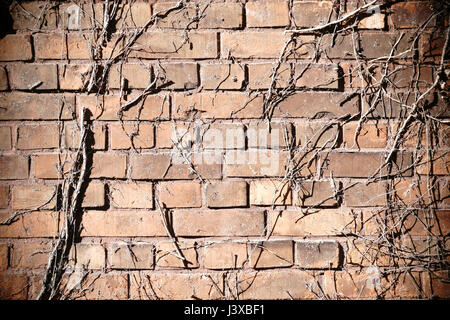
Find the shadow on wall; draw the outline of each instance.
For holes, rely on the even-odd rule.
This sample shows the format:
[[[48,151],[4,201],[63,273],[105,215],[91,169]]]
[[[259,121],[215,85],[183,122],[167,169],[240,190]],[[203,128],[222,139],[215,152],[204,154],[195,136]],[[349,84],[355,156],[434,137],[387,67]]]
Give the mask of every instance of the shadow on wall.
[[[9,33],[13,33],[13,21],[9,11],[9,7],[13,1],[9,0],[0,0],[0,39],[4,37],[5,35]]]

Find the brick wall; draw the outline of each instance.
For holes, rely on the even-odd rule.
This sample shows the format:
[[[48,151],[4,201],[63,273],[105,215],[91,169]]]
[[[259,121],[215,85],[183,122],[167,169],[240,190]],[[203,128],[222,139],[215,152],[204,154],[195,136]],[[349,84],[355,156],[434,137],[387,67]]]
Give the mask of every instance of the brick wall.
[[[64,229],[68,184],[76,179],[77,147],[86,146],[88,168],[76,213],[81,221],[68,257],[68,271],[63,275],[60,298],[115,299],[224,299],[414,298],[449,297],[448,276],[448,234],[450,230],[448,108],[446,76],[448,57],[442,57],[448,22],[448,7],[433,1],[377,2],[378,8],[356,1],[191,1],[180,6],[168,1],[120,1],[116,15],[100,1],[67,2],[26,1],[10,5],[0,43],[0,218],[0,291],[1,298],[37,299],[52,249]],[[284,32],[322,26],[330,22],[332,27],[294,33]],[[89,125],[87,138],[80,144],[81,126]],[[80,121],[82,109],[88,110],[89,122]],[[105,13],[113,16],[106,29]],[[360,8],[359,13],[333,23]]]

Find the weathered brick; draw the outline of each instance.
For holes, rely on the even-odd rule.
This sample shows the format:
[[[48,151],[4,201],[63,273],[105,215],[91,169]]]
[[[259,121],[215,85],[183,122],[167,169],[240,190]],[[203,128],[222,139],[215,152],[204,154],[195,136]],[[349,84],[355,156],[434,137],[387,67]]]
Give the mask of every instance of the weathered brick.
[[[238,64],[232,64],[229,63],[225,64],[205,64],[201,65],[200,72],[201,82],[203,89],[241,89],[245,81],[245,72],[244,67]]]
[[[154,248],[152,244],[144,243],[132,243],[128,244],[114,243],[109,246],[108,251],[108,266],[114,269],[154,269]]]
[[[353,115],[359,112],[359,96],[343,93],[313,92],[301,92],[288,97],[279,103],[274,110],[274,117],[303,117],[314,118],[319,116],[326,117],[340,117],[348,114]]]
[[[247,260],[247,246],[245,243],[229,242],[220,242],[216,243],[206,243],[204,250],[204,264],[205,268],[210,269],[232,269],[241,268]]]
[[[409,65],[398,64],[393,64],[389,69],[389,75],[388,80],[395,84],[396,88],[409,88],[417,86],[420,87],[428,88],[433,85],[434,79],[436,72],[436,68],[431,66],[423,66],[423,65],[416,67]]]
[[[12,26],[14,30],[49,30],[56,29],[56,9],[50,3],[42,1],[34,1],[32,2],[25,2],[20,4],[16,3],[11,4],[9,11],[13,21],[13,25]]]
[[[358,24],[358,29],[384,29],[385,25],[385,16],[384,9],[377,5],[372,6],[374,7],[368,7],[360,17],[361,18]],[[347,3],[346,9],[346,13],[352,12],[356,10],[365,4],[360,1],[351,1]]]
[[[40,154],[33,156],[33,164],[32,164],[34,171],[34,176],[39,179],[56,179],[63,176],[58,172],[59,164],[62,168],[66,169],[67,164],[71,161],[70,157],[66,158],[66,155],[61,155],[60,159],[62,160],[60,165],[58,154],[53,153],[51,154]]]
[[[173,228],[177,236],[260,236],[264,234],[264,216],[263,212],[258,212],[246,210],[234,209],[210,210],[205,211],[197,210],[193,211],[185,210],[181,210],[173,212]]]
[[[15,34],[8,34],[0,39],[0,61],[7,61],[32,60],[33,56],[31,44],[31,38],[29,35]]]
[[[111,70],[109,74],[109,80],[108,84],[110,88],[139,89],[145,89],[150,83],[152,79],[152,71],[150,66],[140,63],[142,64],[120,64],[112,66]]]
[[[196,182],[178,182],[174,183],[166,182],[162,182],[159,187],[159,196],[161,203],[166,205],[169,208],[201,207],[202,203],[201,184]]]
[[[369,267],[375,265],[382,267],[384,266],[388,267],[390,262],[389,255],[383,253],[383,248],[369,240],[368,241],[358,240],[353,241],[347,241],[347,249],[345,257],[346,259],[346,263],[351,266],[360,266]]]
[[[424,288],[423,288],[429,298],[435,298],[448,299],[450,296],[449,291],[450,293],[450,287],[447,281],[445,280],[449,278],[448,271],[440,271],[430,274],[425,272],[423,276]]]
[[[23,300],[27,299],[28,281],[27,277],[22,274],[4,273],[0,273],[0,299],[5,300]]]
[[[154,147],[154,129],[152,124],[140,123],[142,124],[124,124],[110,125],[110,131],[111,149],[129,149],[133,147],[139,149],[148,149]]]
[[[151,183],[135,183],[131,184],[125,183],[115,183],[110,185],[110,189],[111,203],[114,207],[121,208],[145,208],[149,209],[153,208],[153,187]]]
[[[9,249],[8,244],[4,243],[1,243],[0,246],[0,271],[3,271],[7,269],[8,267],[9,253]]]
[[[1,66],[0,67],[0,91],[4,91],[9,89],[7,88],[9,88],[7,75],[5,67]]]
[[[174,119],[189,119],[194,117],[222,119],[233,118],[260,118],[262,115],[262,103],[263,101],[261,96],[250,97],[241,92],[235,92],[231,93],[208,93],[187,95],[183,94],[178,94],[174,95],[173,107],[172,107]]]
[[[93,96],[87,96],[77,95],[76,100],[78,106],[82,106],[90,110],[93,119],[109,121],[107,120],[115,121],[119,119],[117,113],[120,109],[120,108],[136,98],[136,95],[132,95],[128,96],[128,100],[123,100],[121,101],[119,96],[105,96],[101,97]],[[168,97],[163,95],[149,95],[131,106],[128,111],[123,111],[122,120],[152,120],[168,118],[169,116],[169,107],[170,103]]]
[[[102,245],[98,244],[84,243],[76,243],[72,248],[70,255],[70,259],[75,268],[98,269],[103,269],[105,266],[105,262],[106,256],[105,249]]]
[[[330,126],[328,122],[312,122],[308,120],[307,122],[296,123],[295,127],[296,145],[303,147],[320,148],[327,147],[338,146],[338,139],[340,136],[340,127],[336,124]]]
[[[123,43],[122,39],[118,38],[118,35],[112,35],[110,41],[106,42],[106,46],[102,46],[100,43],[96,43],[97,39],[94,38],[93,34],[85,33],[69,33],[67,36],[67,51],[68,59],[81,60],[89,60],[92,58],[101,58],[106,59],[111,58],[118,54],[122,48]],[[94,52],[93,47],[94,45],[101,46],[101,51]],[[96,56],[92,57],[95,52]]]
[[[39,95],[27,93],[6,93],[0,95],[0,120],[58,120],[59,116],[63,120],[72,119],[72,109],[74,106],[74,100],[72,96],[57,94],[39,94]]]
[[[342,85],[342,80],[339,75],[339,67],[335,64],[295,64],[294,67],[296,83],[296,87],[322,88],[333,89],[339,89]]]
[[[57,235],[59,219],[58,217],[58,213],[50,211],[37,211],[35,212],[30,212],[23,216],[18,218],[18,220],[10,225],[0,226],[0,238],[52,238]],[[3,221],[10,217],[11,213],[0,213],[0,220]]]
[[[250,182],[249,186],[250,194],[250,203],[254,205],[265,205],[269,206],[274,204],[275,205],[290,205],[292,202],[291,198],[292,196],[289,184],[285,182],[280,181],[264,180],[256,180]]]
[[[93,156],[92,170],[90,174],[90,178],[126,178],[126,166],[127,168],[126,159],[126,155],[121,154],[99,153],[95,153]]]
[[[182,9],[177,9],[172,11],[168,13],[166,17],[158,19],[156,24],[158,27],[165,28],[184,29],[188,27],[194,28],[197,26],[197,22],[195,21],[197,17],[197,5],[194,3],[186,3]],[[156,2],[153,6],[154,12],[159,12],[163,13],[177,5],[177,2]]]
[[[249,123],[246,131],[248,147],[251,148],[257,148],[282,149],[286,148],[292,144],[293,140],[294,132],[293,125],[289,123],[282,122],[278,123],[270,121],[265,121],[257,120],[259,121]]]
[[[345,147],[349,149],[357,149],[358,147],[363,148],[386,148],[388,130],[386,125],[382,124],[368,124],[366,123],[361,126],[360,131],[357,136],[356,145],[354,140],[355,134],[359,124],[350,122],[343,126],[343,142]]]
[[[346,186],[344,186],[344,202],[346,206],[351,207],[360,207],[381,206],[385,206],[387,203],[387,192],[386,183],[382,182],[378,182],[367,185],[363,183],[357,183],[353,186],[349,188]]]
[[[141,272],[130,274],[130,299],[155,299],[174,300],[211,299],[218,299],[223,296],[222,274],[216,273],[172,273],[158,273],[154,272],[146,273]]]
[[[36,59],[50,60],[48,59],[65,59],[67,56],[67,52],[66,37],[63,33],[59,34],[55,33],[49,34],[36,34],[34,37],[34,50]]]
[[[439,200],[438,191],[439,187],[438,182],[430,182],[415,180],[405,179],[407,180],[402,180],[394,181],[393,190],[394,188],[395,195],[394,199],[398,202],[399,205],[410,208],[419,208],[425,205],[436,205]]]
[[[238,289],[241,293],[239,298],[247,300],[282,299],[286,300],[291,299],[313,299],[317,297],[310,291],[319,292],[318,283],[320,283],[320,278],[313,277],[314,275],[301,270],[290,270],[292,269],[284,271],[277,270],[275,271],[260,271],[256,273],[246,273],[238,278]],[[234,286],[233,282],[230,286]]]
[[[128,297],[128,279],[127,275],[121,274],[89,274],[86,280],[86,283],[92,283],[85,291],[84,289],[82,295],[78,298],[89,300],[126,300]],[[73,285],[79,283],[80,279],[73,279]],[[73,287],[68,286],[69,291]]]
[[[289,9],[287,1],[256,1],[246,3],[246,21],[247,27],[281,27],[288,26],[290,22],[289,17]]]
[[[206,198],[207,206],[211,208],[234,207],[246,207],[248,202],[247,191],[247,183],[244,181],[228,181],[226,182],[208,183],[206,187]]]
[[[450,169],[450,153],[447,151],[436,151],[431,157],[427,154],[422,158],[421,163],[423,164],[418,165],[416,169],[417,173],[421,175],[433,174],[434,175],[449,175]]]
[[[189,44],[186,43],[186,37],[183,31],[171,31],[169,32],[157,31],[145,33],[140,37],[139,37],[133,47],[131,48],[135,50],[130,53],[130,57],[153,59],[158,58],[189,59],[216,58],[218,54],[217,37],[218,37],[217,33],[211,32],[198,33],[196,32],[188,32]]]
[[[26,90],[54,90],[58,88],[57,73],[57,66],[53,64],[44,65],[36,64],[16,64],[7,66],[9,77],[9,81],[11,89]]]
[[[80,236],[111,237],[129,237],[166,236],[167,234],[160,217],[159,213],[155,211],[86,211],[83,216],[83,229]]]
[[[83,208],[84,207],[101,207],[105,206],[105,185],[102,183],[98,183],[90,182],[87,187],[84,196],[82,203]]]
[[[253,243],[250,243],[248,249],[250,258],[251,266],[256,269],[279,267],[288,267],[293,265],[293,242],[290,240],[273,240],[271,241],[266,241]]]
[[[95,150],[101,150],[105,149],[106,145],[106,126],[101,124],[95,123],[91,126],[90,131],[86,138],[86,141],[89,145],[89,147]],[[75,149],[79,148],[80,140],[80,131],[78,125],[74,123],[68,123],[65,125],[64,138],[64,144],[66,148]]]
[[[245,149],[245,137],[244,128],[242,124],[219,123],[214,123],[204,128],[200,128],[202,143],[203,148],[208,149]]]
[[[0,186],[0,208],[3,209],[8,207],[9,203],[9,186]]]
[[[59,7],[59,11],[61,23],[64,29],[73,30],[98,29],[103,25],[104,9],[104,3],[90,3],[80,4],[80,5],[71,3],[67,4],[62,3]]]
[[[339,200],[339,196],[341,189],[340,183],[331,181],[307,181],[302,183],[297,193],[297,205],[305,207],[313,206],[314,207],[333,207],[338,205]]]
[[[248,86],[252,89],[268,89],[271,84],[273,73],[274,63],[253,63],[247,65],[248,70],[249,82]],[[283,88],[288,86],[291,77],[291,73],[292,65],[284,63],[279,66],[276,72],[274,78],[275,82],[274,84],[275,88]]]
[[[186,90],[195,88],[199,85],[198,72],[198,65],[195,63],[161,63],[159,66],[155,67],[155,75],[159,77],[160,81],[159,83],[167,88],[172,89],[182,89]]]
[[[263,32],[253,31],[247,31],[243,32],[223,33],[221,35],[221,56],[224,58],[228,57],[229,53],[236,58],[278,58],[288,39],[288,35],[284,34],[283,31],[267,31]],[[314,36],[297,36],[298,41],[304,43],[300,47],[296,47],[294,50],[299,57],[306,58],[311,57],[312,53],[312,48],[308,42],[314,41]]]
[[[12,209],[35,209],[39,208],[46,209],[53,209],[56,204],[56,198],[57,198],[55,186],[35,185],[28,185],[24,186],[14,186],[12,189]]]
[[[17,149],[27,150],[32,149],[42,149],[57,148],[59,144],[59,132],[58,125],[54,124],[48,124],[44,125],[31,125],[21,126],[18,128],[17,141]]]
[[[11,268],[20,269],[44,269],[47,265],[49,256],[52,248],[51,243],[15,243],[11,250],[10,257],[10,264]]]
[[[324,279],[324,287],[325,293],[333,297],[356,299],[367,298],[375,298],[382,288],[382,277],[378,268],[364,268],[361,270],[356,270],[329,272],[325,272]]]
[[[289,155],[287,151],[267,150],[252,150],[246,151],[232,150],[228,150],[225,155],[225,164],[226,176],[231,177],[251,177],[284,176],[288,165]]]
[[[243,25],[243,6],[239,3],[214,3],[205,4],[206,8],[199,2],[199,11],[204,13],[198,24],[198,28],[219,28],[228,29],[241,28]]]
[[[409,2],[404,2],[393,4],[391,8],[392,12],[389,16],[391,21],[395,28],[415,28],[422,25],[432,15],[433,11],[432,8],[428,2],[424,2],[408,1]],[[433,18],[427,26],[432,27],[435,23],[435,18]]]
[[[0,157],[0,179],[4,180],[11,179],[28,179],[28,158],[23,156],[17,155],[6,155]]]
[[[178,142],[183,146],[189,146],[193,139],[193,130],[192,125],[188,123],[161,122],[157,124],[156,131],[156,148],[175,148],[174,143]]]
[[[81,90],[85,88],[89,83],[92,70],[92,66],[89,64],[77,64],[75,65],[65,65],[59,66],[59,82],[61,90]]]
[[[313,213],[305,215],[298,211],[285,211],[281,213],[274,211],[270,211],[268,214],[268,230],[272,231],[272,235],[288,236],[331,235],[341,234],[342,231],[352,231],[353,227],[351,224],[357,217],[352,214],[349,210],[339,209],[323,209]]]
[[[297,27],[306,28],[315,27],[321,25],[325,25],[328,21],[329,16],[331,21],[335,20],[335,15],[333,11],[333,3],[330,1],[314,1],[305,2],[301,1],[297,1],[293,3],[292,9],[292,13],[295,23]]]
[[[133,28],[141,28],[145,26],[152,16],[152,12],[150,4],[144,1],[137,1],[132,3],[124,3],[122,6],[122,15],[121,19],[117,22],[118,28],[124,27]]]
[[[196,251],[196,243],[189,241],[177,241],[177,244],[185,259],[186,259],[184,263],[179,254],[172,241],[168,241],[164,242],[159,242],[158,248],[156,252],[156,263],[158,267],[165,268],[199,268],[197,249]]]
[[[130,159],[131,175],[131,179],[149,179],[158,180],[171,179],[169,180],[178,179],[192,179],[198,176],[196,173],[192,172],[190,164],[183,162],[176,162],[171,160],[171,154],[167,153],[160,153],[158,154],[149,154],[131,155]],[[210,164],[204,163],[202,164],[194,164],[195,169],[203,178],[210,179],[221,179],[221,167],[220,163],[214,163]]]
[[[12,144],[11,127],[0,127],[0,137],[2,137],[2,139],[0,141],[0,150],[9,150],[12,148]]]
[[[296,265],[302,268],[309,269],[334,269],[339,267],[340,263],[340,251],[338,242],[334,241],[296,241],[296,245],[295,249],[296,255]]]
[[[367,178],[376,173],[383,164],[385,160],[385,155],[382,153],[367,153],[361,152],[349,153],[342,152],[338,153],[330,153],[327,155],[323,154],[322,162],[327,161],[327,166],[323,173],[327,176],[332,173],[334,177],[344,177]],[[411,153],[404,152],[406,153],[399,153],[394,161],[395,164],[390,174],[395,174],[402,171],[403,176],[411,175],[411,169],[409,169],[412,163]],[[379,173],[379,175],[387,175],[387,169],[385,166]]]

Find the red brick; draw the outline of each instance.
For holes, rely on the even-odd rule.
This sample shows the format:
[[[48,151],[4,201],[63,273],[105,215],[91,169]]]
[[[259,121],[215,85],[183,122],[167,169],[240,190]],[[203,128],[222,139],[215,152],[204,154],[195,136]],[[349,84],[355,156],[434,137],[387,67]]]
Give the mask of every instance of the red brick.
[[[87,211],[83,216],[83,229],[80,236],[111,237],[142,237],[167,236],[166,230],[165,230],[159,213],[155,211]]]
[[[327,166],[324,172],[325,176],[331,174],[335,177],[344,177],[367,178],[376,173],[377,171],[385,161],[385,157],[383,153],[366,153],[360,152],[356,153],[346,153],[343,152],[339,153],[331,153],[326,156],[324,155],[322,162],[327,161]],[[392,174],[403,172],[403,176],[407,176],[411,175],[411,170],[406,168],[411,167],[412,161],[411,154],[406,152],[398,155],[394,162],[393,169],[391,173]],[[385,166],[377,175],[387,175],[387,170]]]
[[[290,96],[283,100],[275,107],[274,114],[275,117],[303,117],[314,118],[318,116],[333,117],[340,117],[346,115],[353,115],[359,113],[359,97],[357,96],[352,97],[351,95],[344,93],[310,92],[302,92]]]
[[[156,128],[156,148],[174,148],[174,142],[180,142],[182,146],[188,146],[192,142],[193,136],[193,128],[191,123],[160,122]]]
[[[105,149],[106,145],[106,126],[97,123],[90,127],[90,131],[87,137],[87,141],[92,149],[97,150],[101,150]],[[76,149],[79,147],[80,139],[80,131],[78,125],[74,123],[66,123],[65,127],[64,138],[64,143],[66,148]]]
[[[206,187],[206,201],[209,208],[236,207],[246,207],[248,202],[247,191],[247,183],[244,181],[227,181],[225,182],[209,183]]]
[[[119,119],[118,113],[119,109],[137,97],[134,95],[130,95],[126,101],[121,101],[119,96],[104,96],[102,97],[77,95],[76,101],[78,106],[83,106],[91,111],[93,119],[109,121],[115,121]],[[167,96],[159,95],[149,95],[130,107],[128,111],[123,112],[122,120],[152,120],[168,118],[169,116],[169,100]]]
[[[273,72],[273,68],[275,67],[275,63],[259,63],[255,64],[247,64],[249,78],[249,82],[248,86],[252,89],[268,89],[271,84]],[[275,76],[274,81],[275,79],[274,88],[281,88],[288,87],[291,76],[291,72],[292,66],[283,62],[277,70]]]
[[[288,26],[290,22],[289,17],[289,9],[287,1],[259,1],[257,2],[250,2],[246,3],[246,21],[247,27],[283,27]]]
[[[262,32],[254,31],[246,31],[244,32],[222,33],[221,36],[221,57],[225,58],[228,57],[229,53],[236,58],[278,58],[290,36],[283,33],[283,31],[266,31]],[[309,44],[305,44],[294,50],[297,54],[303,58],[311,57],[312,53],[312,48]],[[297,36],[298,42],[307,43],[314,40],[314,36]]]
[[[9,203],[9,186],[0,186],[0,208],[3,209],[8,207]]]
[[[245,135],[244,128],[242,124],[219,123],[213,123],[204,128],[200,128],[201,134],[202,145],[204,149],[245,149]]]
[[[59,116],[63,120],[72,119],[72,109],[74,106],[74,100],[72,96],[57,94],[41,94],[17,93],[7,93],[0,95],[0,120],[58,120]]]
[[[434,273],[435,274],[425,273],[423,274],[424,290],[429,298],[435,298],[448,299],[450,296],[450,287],[447,281],[446,281],[449,277],[447,269],[443,271],[439,271]]]
[[[94,28],[95,29],[101,28],[103,24],[104,10],[104,3],[89,3],[77,5],[78,4],[70,3],[66,4],[62,3],[59,7],[60,21],[64,29],[73,30],[82,30]],[[76,10],[72,10],[76,7],[78,7],[79,13],[77,17]]]
[[[34,37],[34,48],[36,59],[42,59],[46,60],[53,59],[66,59],[67,55],[66,36],[62,33],[59,34],[55,33],[49,34],[36,34]]]
[[[365,268],[361,270],[355,270],[330,272],[326,272],[324,276],[324,287],[325,293],[335,299],[338,297],[343,298],[357,299],[366,298],[374,298],[377,296],[377,292],[381,292],[382,287],[382,277],[379,268]]]
[[[173,183],[167,182],[162,182],[159,187],[159,196],[161,203],[166,205],[169,208],[201,207],[202,205],[201,184],[194,182],[177,182]]]
[[[246,131],[248,147],[251,148],[259,148],[266,149],[264,148],[275,149],[286,149],[290,144],[291,146],[294,134],[293,124],[289,123],[282,122],[278,123],[270,121],[264,121],[258,120],[255,122],[251,122],[247,127],[247,131]]]
[[[219,28],[228,29],[241,28],[243,25],[243,6],[239,3],[213,3],[206,4],[206,9],[200,2],[199,7],[199,12],[203,13],[202,17],[198,23],[198,28]]]
[[[295,83],[297,87],[319,88],[334,89],[340,89],[342,81],[339,74],[339,69],[338,65],[334,64],[295,64],[294,66],[296,83]]]
[[[297,1],[293,3],[292,12],[296,27],[305,28],[315,27],[321,25],[325,25],[330,17],[330,21],[335,21],[335,13],[333,10],[333,4],[331,1],[309,2],[301,2]],[[332,13],[331,18],[330,13]]]
[[[287,170],[289,153],[287,151],[267,150],[253,150],[245,151],[231,150],[226,152],[225,157],[226,175],[229,177],[257,177],[284,176]]]
[[[82,292],[80,299],[93,300],[126,300],[128,297],[128,279],[127,275],[119,274],[90,274],[87,278],[85,284],[92,284],[84,290]],[[71,289],[70,285],[67,289]]]
[[[295,127],[296,139],[296,145],[305,148],[319,148],[337,146],[340,144],[337,141],[340,134],[340,129],[337,124],[331,125],[327,122],[312,122],[308,120],[307,122],[296,123]]]
[[[154,147],[154,129],[152,124],[140,123],[142,124],[124,124],[110,125],[110,131],[111,149],[129,149],[133,147],[139,149],[148,149]]]
[[[81,90],[85,88],[89,83],[91,75],[92,70],[92,66],[89,64],[78,64],[74,65],[65,65],[59,66],[59,81],[61,90]]]
[[[238,279],[238,290],[240,293],[239,299],[251,300],[284,299],[284,300],[295,299],[311,299],[318,298],[310,291],[319,292],[318,283],[320,283],[320,278],[318,279],[312,274],[299,270],[290,270],[282,271],[278,270],[274,271],[263,271],[255,273],[246,273],[241,275]],[[234,288],[234,282],[228,285]]]
[[[421,160],[422,164],[418,165],[416,169],[418,174],[423,175],[431,174],[436,175],[449,175],[450,169],[450,153],[447,151],[436,151],[430,158],[427,153]]]
[[[93,160],[92,170],[90,174],[90,178],[126,178],[126,166],[127,168],[126,159],[126,155],[121,154],[99,153],[94,153],[92,162]]]
[[[58,217],[58,213],[49,211],[39,211],[37,212],[30,212],[18,218],[18,220],[10,225],[4,226],[0,226],[0,238],[52,238],[57,235],[59,219]],[[0,221],[4,221],[12,215],[9,212],[0,214]]]
[[[385,254],[383,253],[384,249],[373,241],[371,240],[363,241],[365,240],[356,240],[352,241],[348,241],[347,245],[346,258],[346,262],[349,266],[353,266],[368,267],[375,265],[382,267],[384,266],[389,267],[390,263],[393,263],[393,259],[389,257],[389,253]]]
[[[11,15],[13,22],[13,26],[12,26],[14,30],[49,30],[56,29],[56,9],[51,5],[47,2],[41,1],[35,1],[33,2],[25,2],[20,4],[14,3],[10,6],[9,11]]]
[[[0,91],[3,91],[8,90],[9,86],[8,85],[8,80],[6,71],[5,67],[1,66],[0,67]]]
[[[154,269],[154,248],[152,244],[142,243],[119,244],[115,243],[110,245],[108,249],[108,264],[110,268],[115,269]]]
[[[307,236],[312,235],[316,236],[321,235],[325,236],[330,235],[338,235],[345,231],[354,231],[352,222],[356,221],[359,217],[353,216],[349,210],[339,209],[324,209],[305,215],[299,211],[284,211],[280,214],[276,211],[270,211],[268,214],[268,230],[274,236]]]
[[[247,260],[247,247],[245,243],[229,242],[221,242],[217,243],[206,243],[204,250],[204,264],[205,268],[210,269],[232,269],[241,268]]]
[[[300,184],[297,194],[297,205],[304,207],[333,207],[338,205],[339,195],[341,187],[339,182],[327,181],[307,181]]]
[[[52,243],[15,243],[11,250],[10,257],[10,264],[11,268],[20,269],[44,269],[47,265],[49,256],[51,252],[52,248]]]
[[[103,269],[105,266],[105,260],[106,258],[105,249],[101,244],[78,243],[73,246],[70,254],[70,258],[71,262],[75,268],[84,269]]]
[[[358,125],[357,123],[348,123],[343,126],[343,142],[345,147],[349,149],[357,149],[358,147],[363,148],[386,148],[388,130],[386,125],[382,124],[363,124],[357,137],[357,145],[354,141],[354,138]]]
[[[422,25],[433,14],[433,10],[429,2],[419,2],[409,1],[405,2],[393,4],[392,9],[391,7],[392,12],[390,16],[391,21],[395,28],[415,28]],[[435,18],[430,21],[426,26],[431,27],[435,24]]]
[[[40,65],[38,64],[16,64],[7,66],[9,77],[9,81],[11,89],[26,90],[55,90],[58,88],[57,71],[57,66],[53,64]]]
[[[208,93],[187,95],[183,94],[175,94],[172,109],[174,113],[174,118],[179,119],[190,119],[194,117],[222,119],[233,118],[260,118],[262,115],[262,96],[250,97],[241,92],[235,92],[231,93]]]
[[[100,46],[100,44],[97,44],[95,39],[92,34],[86,33],[69,33],[67,37],[67,49],[68,59],[81,60],[90,60],[92,55],[96,54],[97,55],[91,58],[102,58],[106,59],[111,58],[118,54],[122,48],[122,40],[119,40],[118,35],[112,35],[110,41],[106,42],[106,47],[101,46],[101,51],[94,52],[94,46],[96,45]]]
[[[102,183],[98,183],[90,182],[87,187],[84,196],[82,203],[83,208],[84,207],[101,207],[105,206],[105,185]]]
[[[23,300],[27,299],[28,284],[28,280],[26,276],[21,274],[1,273],[0,276],[0,299],[5,300]]]
[[[28,158],[23,156],[15,155],[8,155],[6,156],[0,156],[0,179],[4,180],[11,179],[28,179]]]
[[[7,269],[8,268],[9,254],[9,249],[8,244],[4,243],[1,243],[0,246],[0,271],[3,271]]]
[[[274,240],[272,241],[266,241],[254,243],[250,244],[248,249],[249,251],[250,261],[253,268],[258,269],[266,268],[283,267],[288,267],[293,265],[293,242],[290,240]]]
[[[8,34],[0,39],[0,61],[8,61],[31,60],[33,57],[31,45],[31,38],[29,35],[13,34]]]
[[[407,180],[402,180],[394,181],[393,190],[395,193],[394,201],[398,202],[399,206],[405,206],[409,208],[420,208],[424,205],[436,205],[439,199],[438,192],[439,186],[437,181],[433,182],[422,181],[406,179]]]
[[[181,236],[260,236],[264,234],[264,216],[263,212],[258,212],[246,210],[234,209],[227,210],[209,210],[205,211],[197,210],[193,211],[185,210],[175,211],[173,214],[173,227],[176,235]]]
[[[177,179],[192,179],[198,176],[196,173],[192,171],[190,165],[186,163],[171,161],[171,155],[168,153],[160,153],[158,154],[148,154],[132,155],[130,159],[131,175],[132,179],[172,180]],[[221,179],[221,164],[204,164],[194,164],[195,169],[204,179]]]
[[[161,63],[159,66],[155,67],[155,77],[160,78],[159,83],[169,89],[182,89],[187,90],[196,88],[199,84],[198,73],[198,67],[196,63]]]
[[[158,267],[165,268],[199,268],[197,249],[196,251],[196,243],[191,241],[177,241],[177,244],[185,259],[186,259],[185,263],[184,263],[175,247],[174,242],[170,241],[164,242],[159,242],[158,249],[156,253],[156,263]]]
[[[1,141],[0,142],[0,150],[10,150],[12,147],[12,143],[11,128],[9,127],[0,127],[0,137],[2,137]]]
[[[150,65],[146,65],[142,64],[121,64],[113,65],[110,71],[109,76],[109,81],[108,83],[110,88],[114,88],[135,89],[145,89],[150,83],[152,79],[152,71]]]
[[[276,205],[290,205],[292,202],[291,197],[292,197],[289,183],[285,181],[267,180],[256,180],[250,182],[249,186],[250,194],[250,204],[255,205],[263,205],[267,206]]]
[[[390,82],[395,83],[396,88],[404,88],[404,89],[416,86],[427,88],[431,87],[433,85],[436,72],[436,68],[431,66],[425,66],[421,65],[416,68],[415,66],[398,64],[393,64],[389,69],[389,76],[388,78]]]
[[[153,185],[150,183],[135,183],[131,184],[127,183],[115,183],[110,185],[110,191],[111,203],[114,207],[121,208],[145,208],[149,209],[153,208]]]
[[[145,300],[149,299],[178,300],[207,299],[218,299],[222,297],[223,287],[222,283],[223,281],[221,273],[172,273],[159,273],[153,272],[145,273],[130,273],[130,299],[141,299]]]
[[[245,81],[245,74],[244,67],[238,64],[202,64],[200,70],[201,84],[204,89],[241,89]]]
[[[218,54],[217,39],[217,33],[211,32],[206,32],[202,33],[192,32],[188,32],[189,44],[186,43],[186,37],[183,31],[155,31],[153,32],[144,33],[136,42],[132,48],[136,49],[130,53],[130,57],[151,59],[158,58],[189,59],[216,58]]]
[[[332,241],[296,241],[296,265],[301,268],[310,269],[334,269],[339,267],[340,261],[339,254],[340,256],[340,251],[338,242]]]
[[[12,190],[12,209],[33,209],[35,210],[39,208],[46,209],[53,209],[56,204],[56,198],[57,198],[55,186],[37,185],[28,185],[24,186],[14,186]]]
[[[144,27],[151,18],[152,14],[150,3],[142,1],[137,1],[130,4],[125,3],[121,6],[123,14],[121,18],[117,23],[117,26],[119,29],[123,27],[134,28],[140,28]]]
[[[34,176],[39,179],[56,179],[63,176],[58,172],[59,160],[58,154],[39,154],[34,156],[33,155],[33,160]],[[66,158],[66,155],[61,155],[61,165],[64,169],[68,169],[66,167],[71,161],[70,157]]]
[[[362,207],[381,206],[385,206],[387,203],[387,192],[386,183],[382,182],[379,182],[366,185],[363,183],[357,183],[353,186],[351,188],[347,188],[347,186],[344,186],[344,202],[346,206],[351,207]],[[351,185],[354,183],[348,183]]]
[[[32,149],[42,149],[57,148],[59,144],[59,130],[58,125],[54,124],[47,124],[43,125],[33,125],[21,126],[18,128],[17,141],[17,149],[27,150]]]
[[[158,19],[156,26],[163,28],[184,29],[188,27],[193,28],[197,27],[196,17],[197,19],[197,5],[194,3],[184,3],[184,8],[180,9],[173,10],[168,13],[166,17]],[[177,2],[169,2],[168,3],[160,2],[156,2],[153,6],[154,13],[159,12],[164,13],[171,8],[177,6]]]

